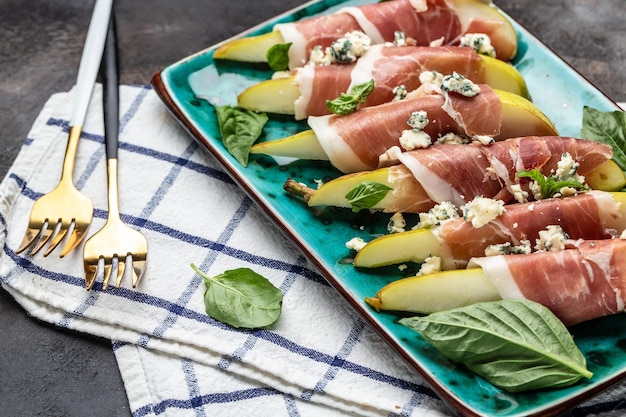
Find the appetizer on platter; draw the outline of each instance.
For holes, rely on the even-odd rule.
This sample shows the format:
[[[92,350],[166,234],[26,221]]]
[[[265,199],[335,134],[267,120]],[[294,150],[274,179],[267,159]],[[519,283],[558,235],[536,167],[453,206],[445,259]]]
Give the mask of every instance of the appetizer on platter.
[[[332,113],[325,103],[349,91],[355,86],[373,80],[375,87],[361,106],[366,107],[378,105],[400,99],[421,86],[420,73],[427,71],[436,71],[442,74],[451,74],[455,72],[479,84],[486,84],[495,89],[506,91],[529,98],[526,84],[520,73],[511,65],[491,57],[478,54],[473,48],[453,46],[434,47],[422,46],[400,46],[380,44],[370,47],[368,51],[355,62],[350,64],[308,65],[293,70],[288,76],[278,77],[256,84],[243,91],[238,98],[238,105],[249,110],[283,114],[294,114],[296,121],[312,116],[326,115]]]
[[[524,192],[532,197],[533,193],[529,188],[530,181],[518,177],[518,172],[535,169],[548,176],[556,170],[564,154],[569,154],[577,167],[577,174],[594,178],[594,171],[601,171],[603,180],[587,185],[610,191],[623,186],[624,175],[619,167],[611,161],[612,151],[610,146],[596,142],[567,137],[551,136],[514,138],[485,145],[475,142],[468,145],[442,144],[407,152],[398,152],[397,156],[401,164],[374,170],[344,175],[327,182],[316,190],[293,180],[285,182],[285,190],[301,196],[309,206],[329,206],[354,208],[354,203],[346,197],[349,191],[365,183],[375,183],[390,190],[382,198],[365,208],[387,212],[418,213],[427,212],[437,204],[448,201],[458,207],[478,196],[497,199],[509,203],[516,201],[516,194]]]
[[[338,38],[349,32],[361,31],[371,38],[373,43],[394,42],[396,32],[402,32],[421,46],[427,46],[434,42],[442,45],[457,44],[463,34],[479,33],[488,35],[499,59],[507,61],[513,58],[517,50],[517,35],[509,20],[492,5],[473,0],[395,0],[374,3],[356,7],[345,7],[332,14],[309,18],[297,22],[276,24],[272,32],[263,35],[238,39],[225,44],[215,51],[214,58],[251,62],[267,62],[267,51],[275,45],[289,44],[289,68],[295,68],[305,64],[314,48],[327,48]]]
[[[250,153],[306,159],[329,160],[333,166],[345,173],[371,170],[391,163],[387,151],[397,146],[405,150],[425,146],[438,141],[458,140],[460,136],[469,138],[478,137],[483,140],[502,139],[525,136],[557,135],[556,129],[547,117],[529,101],[517,95],[493,89],[486,85],[478,85],[480,93],[470,98],[457,93],[441,94],[430,94],[363,108],[347,115],[333,115],[310,117],[308,123],[311,129],[283,139],[258,143],[251,148]],[[426,142],[419,145],[413,139],[421,139]],[[417,117],[422,117],[422,126],[418,124]]]
[[[443,219],[439,213],[424,213],[419,228],[381,236],[369,242],[359,250],[354,260],[354,266],[370,268],[410,262],[423,263],[428,257],[437,256],[441,261],[441,270],[465,268],[471,258],[500,253],[525,253],[531,251],[537,241],[542,248],[547,244],[541,240],[557,234],[557,238],[566,235],[570,239],[609,239],[620,235],[626,228],[626,193],[609,193],[601,191],[591,191],[561,198],[551,198],[523,203],[510,204],[500,208],[502,212],[493,218],[488,217],[478,224],[478,217],[461,216],[453,209],[451,218]],[[553,225],[558,225],[558,229],[552,229]]]
[[[397,280],[381,289],[374,297],[367,298],[366,302],[378,310],[391,310],[427,313],[446,310],[483,301],[502,299],[527,299],[535,301],[550,309],[565,325],[569,326],[592,319],[624,311],[626,286],[626,238],[573,241],[562,251],[540,251],[527,254],[501,255],[472,258],[467,269],[451,270]]]

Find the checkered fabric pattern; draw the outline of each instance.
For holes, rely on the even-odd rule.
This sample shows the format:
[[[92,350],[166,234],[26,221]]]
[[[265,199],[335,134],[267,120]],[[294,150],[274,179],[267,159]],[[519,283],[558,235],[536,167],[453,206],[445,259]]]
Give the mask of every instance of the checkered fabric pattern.
[[[103,291],[99,281],[90,292],[85,291],[81,249],[60,260],[55,252],[47,258],[14,253],[25,231],[32,203],[56,184],[65,148],[73,92],[54,94],[41,111],[12,168],[0,186],[0,282],[31,315],[56,325],[111,339],[125,385],[133,416],[339,416],[448,416],[454,413],[424,384],[418,375],[393,352],[320,276],[310,263],[285,239],[202,148],[181,129],[149,86],[122,86],[121,91],[121,128],[119,162],[120,200],[122,219],[145,234],[149,245],[148,269],[137,290],[124,281],[122,288]],[[276,324],[265,330],[236,330],[205,315],[202,280],[189,266],[192,262],[211,275],[239,267],[249,267],[272,281],[284,293],[283,312]],[[74,175],[77,187],[94,200],[95,216],[89,234],[97,232],[106,220],[106,180],[100,88],[96,88],[83,130]],[[620,385],[572,411],[572,415],[612,414],[611,410],[626,409],[623,399],[626,385]]]

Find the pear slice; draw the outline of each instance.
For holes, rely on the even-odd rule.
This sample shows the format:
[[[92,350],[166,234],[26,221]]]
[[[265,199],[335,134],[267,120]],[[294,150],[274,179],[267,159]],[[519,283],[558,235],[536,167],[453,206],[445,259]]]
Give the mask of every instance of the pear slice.
[[[529,100],[531,99],[526,82],[521,73],[511,64],[497,59],[486,56],[481,56],[484,70],[484,83],[490,86],[496,90],[506,91],[520,96]]]
[[[213,54],[213,59],[224,59],[245,62],[267,62],[266,54],[269,49],[275,45],[284,43],[283,37],[279,31],[275,31],[256,36],[239,38],[226,43],[218,47]]]
[[[428,314],[473,304],[478,302],[493,301],[501,299],[499,293],[480,268],[469,268],[471,269],[452,270],[401,279],[393,282],[380,289],[375,296],[365,298],[365,302],[371,306],[377,311],[381,310],[411,312]]]
[[[592,172],[585,176],[585,181],[590,188],[605,191],[616,191],[626,187],[626,178],[623,171],[621,169],[614,160],[609,160]],[[624,193],[616,193],[620,195]]]
[[[353,263],[357,267],[372,268],[408,262],[422,263],[428,256],[440,256],[441,249],[439,241],[435,235],[427,228],[422,228],[399,233],[390,234],[381,236],[367,243],[362,249],[358,251]]]
[[[250,154],[261,154],[312,160],[328,160],[327,154],[320,144],[316,136],[312,130],[306,130],[283,139],[260,142],[252,146],[250,150]],[[308,157],[302,158],[303,154]]]
[[[501,90],[494,90],[500,99],[502,107],[502,117],[500,133],[495,139],[503,139],[526,136],[558,136],[557,130],[551,121],[535,104],[519,95]]]

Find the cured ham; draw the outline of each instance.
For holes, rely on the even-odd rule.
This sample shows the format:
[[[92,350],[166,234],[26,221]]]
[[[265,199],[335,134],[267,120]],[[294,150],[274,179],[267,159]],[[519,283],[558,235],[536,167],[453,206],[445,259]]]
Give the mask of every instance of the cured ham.
[[[600,143],[567,137],[552,136],[542,137],[532,136],[511,139],[494,143],[487,146],[474,143],[467,145],[438,145],[415,151],[397,154],[400,162],[410,170],[415,178],[422,186],[426,194],[435,202],[449,201],[458,206],[470,200],[475,196],[480,196],[502,200],[506,202],[513,200],[510,186],[521,181],[515,176],[522,170],[538,169],[546,176],[555,170],[563,154],[568,152],[579,164],[578,173],[583,176],[594,170],[612,157],[612,150],[610,146]]]
[[[496,137],[500,134],[501,120],[501,104],[498,96],[493,89],[484,84],[480,85],[481,93],[474,97],[467,97],[456,94],[443,95],[435,94],[397,101],[371,107],[366,107],[347,116],[333,115],[310,117],[308,122],[332,164],[343,172],[355,172],[374,169],[386,163],[380,161],[389,157],[385,153],[392,148],[401,146],[399,140],[403,131],[409,128],[407,122],[413,112],[423,111],[427,113],[429,121],[424,130],[431,138],[435,139],[447,133],[470,136],[481,135]]]
[[[527,239],[533,247],[539,236],[539,232],[552,225],[559,225],[570,239],[604,239],[611,238],[622,232],[622,221],[619,205],[608,192],[593,191],[564,198],[553,198],[527,203],[507,205],[505,212],[482,227],[476,228],[469,222],[461,218],[453,219],[442,223],[436,233],[441,243],[441,255],[443,269],[454,269],[465,268],[472,257],[483,257],[488,246],[509,243],[514,246],[518,246]]]
[[[456,72],[476,83],[486,83],[482,58],[473,49],[465,47],[423,47],[375,45],[361,58],[355,64],[319,66],[308,65],[296,70],[294,82],[299,88],[300,96],[295,103],[295,119],[303,119],[309,116],[328,115],[330,112],[326,105],[326,100],[333,100],[342,93],[350,91],[353,86],[365,83],[373,79],[375,88],[362,106],[367,107],[377,105],[392,101],[394,97],[394,88],[403,85],[408,92],[417,89],[421,84],[419,74],[424,71],[436,71],[443,74],[451,74]]]
[[[626,291],[626,239],[617,238],[613,239],[579,241],[572,247],[558,252],[539,252],[523,255],[507,255],[473,258],[467,267],[481,267],[484,274],[495,287],[503,299],[529,299],[540,303],[548,308],[568,326],[596,318],[618,313],[624,311]]]
[[[435,41],[445,44],[453,44],[470,29],[479,29],[490,37],[500,59],[509,60],[514,56],[516,49],[516,42],[511,42],[510,26],[503,17],[498,14],[496,10],[485,5],[476,6],[474,2],[464,0],[460,1],[432,0],[395,0],[354,7],[345,7],[334,13],[306,19],[296,22],[277,24],[273,29],[279,32],[286,43],[292,43],[289,50],[290,68],[295,68],[304,65],[308,60],[311,50],[317,46],[326,47],[339,38],[352,31],[361,31],[368,35],[375,44],[394,41],[394,32],[401,31],[407,36],[417,41],[418,45],[426,46]],[[480,12],[488,11],[487,16],[481,17]],[[480,16],[472,16],[477,12]]]

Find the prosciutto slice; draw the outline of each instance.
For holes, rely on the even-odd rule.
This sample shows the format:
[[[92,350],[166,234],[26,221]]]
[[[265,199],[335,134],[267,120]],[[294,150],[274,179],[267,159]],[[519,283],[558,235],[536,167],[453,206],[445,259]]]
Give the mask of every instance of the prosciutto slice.
[[[567,198],[551,198],[534,202],[507,205],[504,213],[480,228],[476,228],[469,222],[461,218],[444,222],[436,232],[441,242],[442,258],[447,264],[442,266],[446,269],[457,269],[466,267],[471,258],[485,256],[485,249],[490,245],[509,243],[517,247],[524,240],[529,240],[533,247],[539,236],[539,232],[551,225],[559,225],[570,239],[602,239],[611,238],[623,231],[615,229],[617,220],[621,218],[618,204],[608,192],[592,191]]]
[[[423,110],[428,114],[429,123],[423,130],[434,139],[449,132],[468,136],[481,135],[496,136],[500,133],[501,119],[501,103],[496,93],[488,85],[480,84],[481,93],[471,98],[452,93],[445,97],[439,94],[428,95],[364,108],[347,116],[333,115],[309,117],[308,122],[332,164],[344,173],[355,172],[374,169],[387,163],[381,161],[389,158],[386,152],[395,147],[399,149],[400,144],[399,139],[403,131],[409,129],[407,122],[413,112]]]
[[[537,252],[525,255],[508,255],[473,258],[467,267],[481,267],[485,275],[493,284],[503,299],[528,299],[538,302],[548,308],[568,326],[596,318],[624,311],[626,290],[626,240],[620,238],[612,239],[579,241],[574,247],[556,252]]]
[[[509,202],[514,198],[510,191],[510,186],[521,181],[515,176],[522,170],[538,169],[545,175],[549,175],[557,166],[563,153],[569,153],[579,164],[578,173],[584,176],[598,167],[612,157],[612,150],[610,146],[595,142],[568,137],[550,136],[530,136],[499,141],[487,146],[474,143],[467,145],[438,145],[414,151],[401,153],[397,156],[401,163],[409,169],[431,199],[436,202],[449,201],[459,206],[479,195]]]
[[[452,43],[462,35],[461,24],[456,12],[443,0],[394,0],[340,9],[335,13],[283,24],[277,24],[274,29],[279,31],[286,43],[292,43],[289,50],[290,68],[300,67],[307,62],[311,50],[318,45],[324,48],[349,32],[359,30],[368,35],[374,43],[390,42],[394,40],[394,31],[403,31],[407,37],[415,39],[419,45],[428,45],[433,41],[443,39],[444,44]]]
[[[310,116],[328,115],[330,112],[326,106],[326,100],[332,100],[344,92],[348,92],[353,86],[367,82],[373,79],[375,88],[362,106],[368,107],[392,101],[394,97],[393,89],[401,84],[410,92],[421,86],[419,75],[424,71],[436,71],[443,74],[451,74],[456,72],[476,83],[484,83],[485,79],[482,59],[472,48],[451,46],[443,47],[425,47],[374,45],[355,64],[319,66],[307,65],[296,70],[295,83],[302,93],[295,103],[295,118],[300,120]]]

